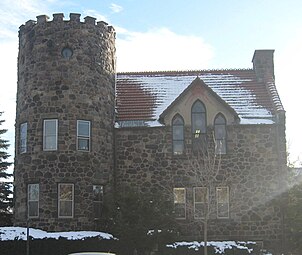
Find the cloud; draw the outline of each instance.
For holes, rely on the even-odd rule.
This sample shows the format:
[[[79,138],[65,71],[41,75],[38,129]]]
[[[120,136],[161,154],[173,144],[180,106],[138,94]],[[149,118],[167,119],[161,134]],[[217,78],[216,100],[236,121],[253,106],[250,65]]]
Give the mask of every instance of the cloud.
[[[110,8],[111,9],[113,13],[118,13],[122,11],[123,11],[123,7],[118,5],[114,3],[111,3]]]
[[[293,162],[299,158],[302,162],[302,150],[301,143],[302,139],[301,126],[301,114],[299,104],[301,101],[302,90],[301,79],[301,67],[302,51],[301,47],[302,43],[302,26],[297,34],[288,41],[286,47],[280,52],[276,51],[275,65],[276,75],[276,85],[285,108],[286,114],[287,130],[286,130],[288,146],[289,148],[290,158]]]
[[[118,34],[117,41],[117,67],[118,71],[143,71],[176,70],[203,69],[207,68],[213,56],[213,48],[200,37],[196,36],[190,36],[177,34],[166,28],[159,28],[144,32],[137,32],[121,31],[125,34]]]

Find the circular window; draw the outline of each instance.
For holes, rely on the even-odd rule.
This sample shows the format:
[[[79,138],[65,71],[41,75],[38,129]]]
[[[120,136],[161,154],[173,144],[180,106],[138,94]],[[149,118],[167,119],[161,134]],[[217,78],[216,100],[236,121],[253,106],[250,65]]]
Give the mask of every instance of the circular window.
[[[66,59],[70,59],[73,54],[73,52],[71,48],[68,47],[64,47],[66,48],[63,48],[61,53],[62,57]]]

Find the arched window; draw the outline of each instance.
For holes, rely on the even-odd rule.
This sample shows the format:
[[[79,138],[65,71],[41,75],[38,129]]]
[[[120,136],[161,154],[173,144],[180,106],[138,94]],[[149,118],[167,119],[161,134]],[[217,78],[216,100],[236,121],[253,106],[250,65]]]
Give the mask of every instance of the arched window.
[[[206,133],[207,129],[206,116],[206,109],[204,105],[201,101],[197,100],[193,105],[192,107],[191,114],[192,136],[192,141],[193,151],[197,151],[199,149],[205,148],[206,144]]]
[[[173,155],[180,155],[184,153],[184,122],[183,118],[179,115],[177,115],[173,118],[172,123],[172,127],[173,145]]]
[[[214,123],[215,141],[215,150],[216,154],[226,154],[226,143],[227,135],[226,124],[226,120],[223,114],[219,113],[215,118]]]

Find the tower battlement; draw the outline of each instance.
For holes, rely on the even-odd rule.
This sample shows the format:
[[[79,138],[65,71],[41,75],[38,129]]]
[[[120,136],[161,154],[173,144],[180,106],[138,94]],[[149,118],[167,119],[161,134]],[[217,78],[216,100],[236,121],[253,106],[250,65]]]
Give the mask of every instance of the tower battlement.
[[[113,34],[115,35],[115,31],[114,27],[103,21],[96,21],[97,19],[93,17],[89,16],[84,17],[84,21],[83,22],[80,20],[81,14],[75,13],[70,13],[69,18],[71,19],[67,20],[64,20],[64,14],[62,13],[55,13],[52,20],[50,20],[49,16],[45,15],[41,15],[37,16],[37,20],[28,20],[25,24],[20,26],[20,32],[26,31],[31,29],[35,26],[39,26],[47,24],[48,25],[54,24],[54,25],[70,23],[92,26],[96,26],[96,27]]]

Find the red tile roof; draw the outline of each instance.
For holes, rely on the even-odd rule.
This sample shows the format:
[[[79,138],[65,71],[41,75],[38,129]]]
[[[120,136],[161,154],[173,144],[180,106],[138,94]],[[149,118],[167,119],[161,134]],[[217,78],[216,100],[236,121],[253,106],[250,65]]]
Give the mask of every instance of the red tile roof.
[[[243,124],[266,123],[273,123],[276,111],[283,110],[273,79],[268,79],[267,84],[258,80],[253,69],[238,69],[234,70],[211,70],[195,71],[163,72],[117,73],[116,95],[117,93],[117,123],[131,126],[136,125],[156,125],[161,113],[198,77],[235,111]]]

